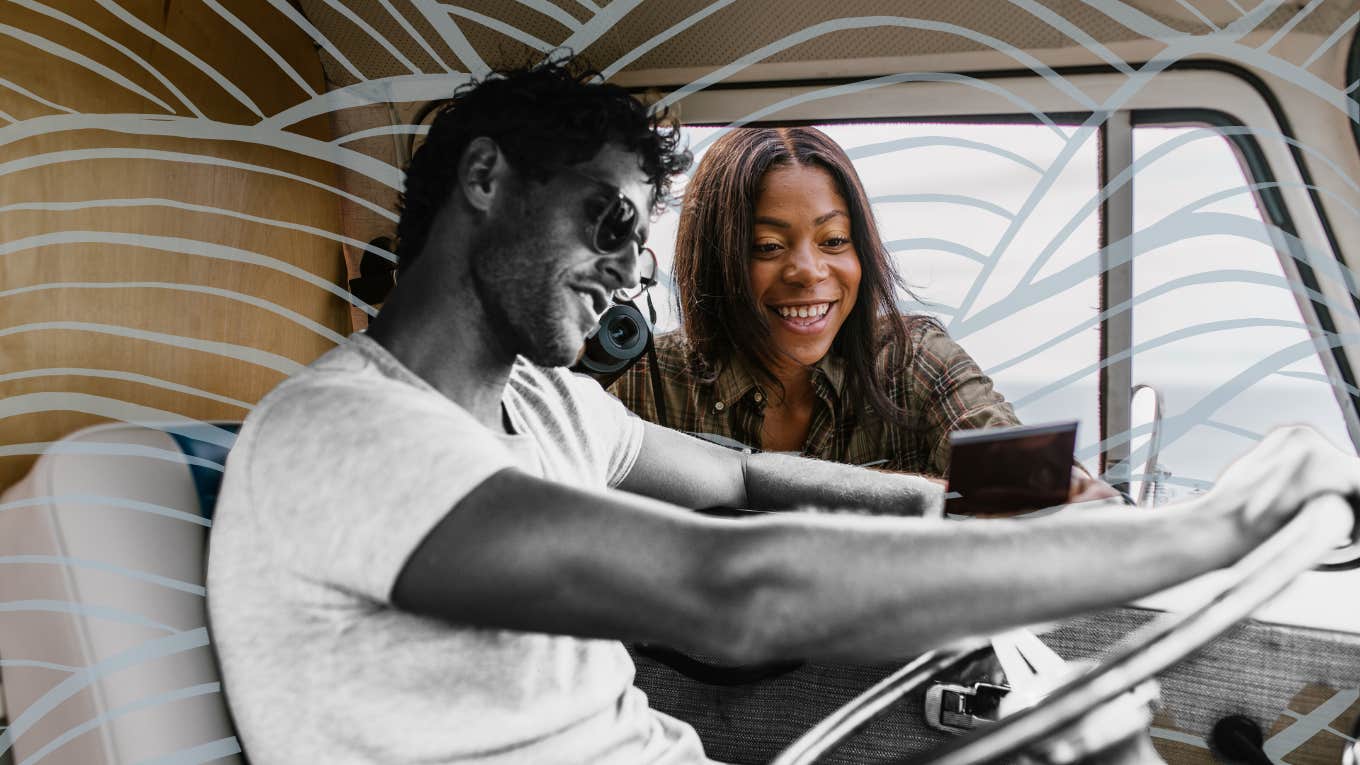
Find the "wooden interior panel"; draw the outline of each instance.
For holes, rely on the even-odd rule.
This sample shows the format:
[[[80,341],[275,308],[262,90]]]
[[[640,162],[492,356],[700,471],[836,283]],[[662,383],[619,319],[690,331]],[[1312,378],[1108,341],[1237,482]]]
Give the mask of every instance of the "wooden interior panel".
[[[344,198],[341,202],[342,229],[347,236],[360,242],[370,242],[379,237],[395,238],[396,223],[371,209]],[[342,110],[330,115],[334,133],[340,137],[371,129],[392,126],[401,117],[385,103]],[[345,143],[347,147],[394,167],[403,168],[408,158],[410,135],[398,134],[373,136]],[[342,184],[353,193],[378,204],[385,210],[396,211],[398,192],[361,174],[342,169]],[[360,278],[360,263],[365,250],[347,244],[343,249],[348,280]],[[358,332],[367,326],[368,315],[352,306],[348,312],[352,329]]]
[[[180,105],[169,90],[144,68],[139,66],[116,48],[60,17],[69,17],[111,39],[143,58],[153,46],[144,36],[129,28],[92,0],[75,0],[50,6],[59,16],[46,15],[7,2],[0,6],[0,21],[42,39],[43,44],[4,35],[0,50],[0,70],[7,79],[48,100],[79,112],[132,113],[165,114],[166,109],[121,84],[83,67],[67,55],[66,51],[94,60],[173,107]]]
[[[35,458],[16,445],[51,441],[85,425],[119,417],[123,403],[196,419],[242,419],[250,406],[294,369],[311,361],[348,330],[347,302],[321,285],[343,285],[338,154],[321,142],[285,148],[289,134],[329,142],[331,129],[325,115],[280,128],[250,128],[262,119],[197,65],[92,2],[71,2],[60,9],[118,41],[155,68],[205,115],[200,120],[152,74],[116,49],[68,23],[6,3],[0,6],[1,20],[51,42],[47,47],[7,39],[0,47],[0,67],[6,79],[78,114],[68,114],[2,87],[0,109],[19,119],[52,114],[40,127],[0,135],[0,231],[0,384],[0,442],[0,487],[15,482]],[[231,81],[266,117],[313,97],[258,46],[201,1],[166,3],[145,0],[120,5]],[[326,88],[313,42],[264,1],[226,5],[283,58],[315,94]],[[106,130],[101,114],[161,115],[165,109],[105,76],[64,58],[56,45],[78,52],[173,106],[184,135],[158,135],[166,125],[132,119],[124,132]],[[318,284],[261,264],[234,261],[237,252],[261,255],[313,275]],[[179,152],[184,158],[137,156],[146,152]],[[268,353],[264,363],[231,356]],[[224,343],[223,352],[194,344]],[[60,394],[45,400],[28,394]]]
[[[40,117],[55,113],[55,110],[35,99],[5,88],[0,87],[0,112],[18,121],[26,120]]]

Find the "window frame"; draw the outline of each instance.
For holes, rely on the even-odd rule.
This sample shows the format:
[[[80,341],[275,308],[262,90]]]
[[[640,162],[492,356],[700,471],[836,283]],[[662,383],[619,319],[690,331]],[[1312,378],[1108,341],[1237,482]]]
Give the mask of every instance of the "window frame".
[[[1340,244],[1281,103],[1260,78],[1236,65],[1213,61],[1192,61],[1176,64],[1148,79],[1097,125],[1097,152],[1102,188],[1133,163],[1132,131],[1139,127],[1204,127],[1219,131],[1237,157],[1245,178],[1255,186],[1278,180],[1284,185],[1252,190],[1261,217],[1331,259],[1330,267],[1346,266]],[[879,122],[982,124],[990,123],[1043,124],[1039,115],[1014,111],[1014,103],[981,87],[976,97],[965,96],[943,76],[907,81],[869,78],[716,84],[679,101],[685,123],[697,126],[825,124]],[[1103,267],[1123,256],[1123,265],[1103,269],[1099,278],[1102,315],[1112,306],[1129,306],[1102,319],[1099,383],[1100,467],[1111,483],[1127,486],[1132,392],[1132,262],[1128,255],[1133,222],[1133,187],[1136,175],[1102,199],[1099,230]],[[1332,280],[1320,282],[1306,253],[1283,251],[1277,243],[1276,253],[1286,278],[1322,295],[1329,304],[1299,294],[1300,318],[1309,329],[1327,333],[1360,334],[1360,299]],[[1005,79],[1007,92],[1037,107],[1043,118],[1067,127],[1091,123],[1094,112],[1077,108],[1071,98],[1029,70],[956,74],[978,82]],[[1330,346],[1318,338],[1318,358],[1328,376],[1354,449],[1360,450],[1360,398],[1355,371],[1360,359],[1349,354],[1344,342]],[[1128,78],[1103,67],[1077,67],[1056,71],[1096,99],[1121,94]],[[1259,134],[1236,134],[1223,129],[1254,126]]]

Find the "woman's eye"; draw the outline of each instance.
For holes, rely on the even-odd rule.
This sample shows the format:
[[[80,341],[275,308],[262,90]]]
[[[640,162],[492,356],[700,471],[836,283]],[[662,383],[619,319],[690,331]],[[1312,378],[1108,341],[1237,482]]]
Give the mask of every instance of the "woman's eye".
[[[766,257],[771,256],[778,252],[781,247],[777,242],[757,242],[752,247],[752,253],[758,257]]]
[[[823,241],[823,246],[828,248],[837,249],[842,248],[850,244],[850,239],[843,237],[832,237]]]

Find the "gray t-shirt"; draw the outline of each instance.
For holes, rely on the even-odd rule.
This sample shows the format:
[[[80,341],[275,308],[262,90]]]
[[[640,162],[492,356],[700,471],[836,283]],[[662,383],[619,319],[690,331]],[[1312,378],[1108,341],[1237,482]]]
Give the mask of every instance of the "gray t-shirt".
[[[461,498],[492,474],[508,466],[565,484],[598,490],[618,483],[629,472],[641,445],[643,425],[591,380],[518,361],[502,401],[516,435],[493,432],[412,373],[374,341],[358,333],[267,395],[248,417],[230,456],[211,536],[208,581],[210,623],[228,698],[245,752],[254,765],[310,763],[617,763],[624,765],[708,762],[691,727],[648,708],[644,694],[632,687],[633,665],[619,642],[460,626],[399,611],[391,605],[391,590],[408,557]]]

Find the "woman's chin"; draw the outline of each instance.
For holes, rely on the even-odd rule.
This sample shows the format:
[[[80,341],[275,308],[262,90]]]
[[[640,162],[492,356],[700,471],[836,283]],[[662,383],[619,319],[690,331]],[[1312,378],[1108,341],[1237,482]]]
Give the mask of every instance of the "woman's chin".
[[[824,342],[808,342],[806,337],[781,339],[777,335],[773,338],[774,346],[783,357],[791,359],[801,366],[813,366],[822,360],[829,352],[831,344],[830,339]]]

